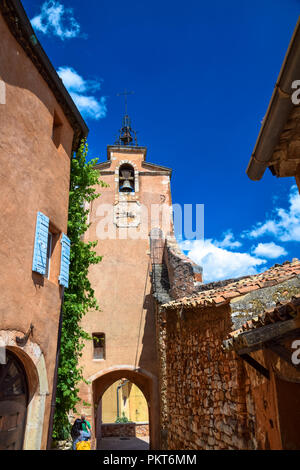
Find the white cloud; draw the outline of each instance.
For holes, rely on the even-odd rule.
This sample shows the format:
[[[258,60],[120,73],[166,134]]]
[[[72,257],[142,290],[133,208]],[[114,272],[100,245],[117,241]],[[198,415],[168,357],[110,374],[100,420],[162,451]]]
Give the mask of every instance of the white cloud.
[[[287,255],[288,254],[286,250],[282,247],[278,245],[277,245],[273,242],[269,242],[271,243],[259,243],[252,251],[253,255],[260,256],[272,259]]]
[[[59,37],[63,40],[73,38],[78,36],[80,32],[80,26],[73,16],[73,9],[63,7],[65,6],[58,1],[52,0],[47,0],[42,5],[40,14],[34,17],[31,21],[33,27],[37,30],[45,34],[52,34]]]
[[[238,252],[234,252],[218,247],[219,242],[209,239],[207,240],[201,240],[185,241],[180,244],[182,250],[187,251],[187,255],[196,263],[203,267],[203,272],[204,282],[208,282],[238,277],[255,274],[259,271],[258,267],[266,263],[265,259],[258,258],[247,253]]]
[[[58,71],[57,71],[60,77],[63,81],[67,89],[76,93],[81,93],[89,91],[95,91],[101,89],[101,81],[91,80],[85,80],[71,67],[63,66],[65,67],[59,67]]]
[[[97,120],[106,116],[107,111],[106,102],[106,97],[101,97],[99,101],[95,97],[91,96],[80,95],[72,92],[70,92],[71,97],[80,111],[85,117],[90,118]]]
[[[57,72],[66,87],[79,110],[85,118],[89,118],[97,120],[106,116],[107,110],[105,96],[98,99],[94,96],[85,93],[93,92],[100,89],[101,85],[101,81],[90,80],[86,80],[81,76],[71,67],[64,66],[59,68]]]
[[[249,239],[257,239],[264,236],[263,241],[243,252],[241,250],[237,253],[236,249],[242,246],[241,242],[235,239],[232,230],[225,231],[221,241],[211,239],[203,240],[188,240],[179,242],[181,249],[186,252],[188,257],[198,264],[203,267],[204,282],[208,282],[233,278],[255,274],[264,270],[268,259],[275,259],[288,254],[286,249],[273,241],[265,242],[265,237],[270,236],[274,239],[283,242],[300,241],[300,197],[296,186],[292,186],[289,195],[289,206],[287,210],[279,207],[274,210],[271,217],[268,218],[263,222],[257,224],[249,230],[242,233],[241,236],[245,242],[247,238]]]
[[[283,242],[294,241],[300,241],[300,196],[296,186],[292,186],[289,196],[289,207],[287,210],[282,208],[277,208],[273,211],[273,215],[270,218],[263,222],[259,223],[250,230],[243,234],[249,238],[258,238],[262,236],[270,235]]]
[[[245,233],[251,238],[258,238],[267,234],[270,235],[277,235],[278,231],[278,228],[276,224],[273,220],[269,220],[263,223],[259,223],[252,229],[248,232]]]
[[[223,234],[224,238],[222,241],[215,241],[214,244],[219,247],[222,248],[229,248],[233,249],[234,248],[238,248],[242,245],[241,242],[237,241],[234,240],[234,236],[231,230],[228,230]]]

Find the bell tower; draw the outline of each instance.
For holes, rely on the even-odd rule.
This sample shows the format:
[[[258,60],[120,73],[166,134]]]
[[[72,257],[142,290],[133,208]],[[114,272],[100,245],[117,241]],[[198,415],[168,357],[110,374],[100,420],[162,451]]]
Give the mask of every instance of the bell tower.
[[[81,363],[85,377],[91,385],[83,384],[81,388],[81,398],[93,406],[80,409],[94,422],[95,436],[99,443],[101,432],[101,399],[105,390],[118,379],[127,379],[136,384],[143,393],[148,403],[151,447],[156,448],[159,434],[158,366],[157,362],[156,345],[155,312],[151,292],[151,264],[149,232],[154,227],[163,228],[164,233],[172,231],[170,179],[172,170],[146,161],[147,147],[138,145],[136,135],[131,126],[130,119],[126,112],[116,143],[107,147],[107,161],[100,163],[96,166],[108,187],[97,189],[102,195],[90,204],[90,227],[85,236],[85,241],[99,240],[95,251],[103,257],[101,263],[90,268],[90,280],[99,304],[102,311],[90,311],[82,321],[83,328],[94,337],[98,335],[100,339],[98,343],[88,341],[83,351]]]

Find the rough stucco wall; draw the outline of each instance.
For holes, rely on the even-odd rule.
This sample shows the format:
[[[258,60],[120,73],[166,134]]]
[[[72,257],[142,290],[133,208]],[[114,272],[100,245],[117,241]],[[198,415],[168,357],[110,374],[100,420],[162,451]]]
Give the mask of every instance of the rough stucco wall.
[[[93,349],[90,341],[84,351],[81,362],[85,368],[85,373],[87,377],[97,372],[119,364],[135,365],[145,369],[152,373],[157,375],[157,368],[155,342],[155,322],[152,302],[150,297],[151,292],[149,240],[150,218],[146,219],[146,215],[150,214],[151,205],[161,203],[160,195],[164,196],[166,205],[170,203],[169,198],[170,191],[169,186],[165,181],[166,176],[148,174],[139,176],[139,190],[133,197],[148,208],[148,214],[141,214],[141,224],[147,223],[146,237],[140,238],[131,238],[131,227],[128,231],[129,236],[121,240],[121,229],[116,228],[116,238],[99,239],[99,229],[101,222],[104,218],[100,208],[106,205],[114,205],[119,196],[115,173],[108,175],[104,173],[101,177],[110,186],[106,188],[97,188],[101,194],[100,198],[94,201],[91,206],[90,221],[91,225],[85,237],[86,241],[99,240],[95,251],[104,258],[99,265],[90,267],[90,279],[102,312],[89,312],[82,321],[83,328],[90,333],[103,332],[106,336],[106,357],[102,362],[93,360]],[[114,172],[123,160],[128,160],[135,164],[138,172],[142,170],[143,154],[137,148],[131,152],[124,153],[120,150],[113,150],[109,171]],[[120,193],[122,198],[125,193]]]
[[[34,327],[32,340],[40,346],[45,358],[50,393],[47,397],[46,402],[42,447],[46,445],[57,341],[58,324],[61,301],[61,290],[58,284],[57,272],[60,261],[60,244],[58,240],[53,255],[51,272],[57,274],[49,280],[31,272],[37,211],[41,211],[48,216],[58,232],[67,232],[69,178],[70,172],[70,155],[73,136],[73,131],[50,90],[24,51],[11,34],[0,15],[0,34],[1,38],[0,59],[0,80],[5,92],[5,99],[0,106],[0,125],[1,129],[0,150],[1,167],[0,171],[1,189],[1,212],[3,223],[1,224],[0,277],[0,289],[2,293],[0,301],[0,326],[2,330],[16,330],[26,333],[32,321]],[[58,114],[63,124],[61,145],[57,148],[52,140],[52,130],[54,109]]]

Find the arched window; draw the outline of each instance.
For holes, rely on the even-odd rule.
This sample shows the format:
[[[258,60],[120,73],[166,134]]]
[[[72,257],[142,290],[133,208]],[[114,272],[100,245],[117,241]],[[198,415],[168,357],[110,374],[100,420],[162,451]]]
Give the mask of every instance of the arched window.
[[[135,189],[134,168],[130,165],[125,163],[126,164],[121,165],[120,169],[119,170],[119,192],[133,192],[136,190]]]

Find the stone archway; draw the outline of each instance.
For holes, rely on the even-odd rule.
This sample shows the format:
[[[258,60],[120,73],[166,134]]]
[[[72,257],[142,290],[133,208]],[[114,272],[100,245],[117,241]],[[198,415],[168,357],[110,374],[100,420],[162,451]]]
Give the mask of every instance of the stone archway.
[[[93,411],[95,435],[96,439],[101,437],[99,426],[99,416],[97,408],[105,391],[114,383],[122,378],[126,378],[139,387],[146,399],[148,404],[149,416],[150,449],[159,449],[159,406],[157,380],[154,375],[142,369],[138,369],[133,366],[116,366],[102,371],[88,379],[92,382],[93,404]]]
[[[1,343],[9,351],[15,355],[22,364],[26,375],[28,390],[28,401],[24,441],[23,446],[23,450],[40,450],[41,448],[43,427],[44,423],[45,405],[47,395],[49,395],[47,374],[44,356],[39,346],[29,339],[24,347],[19,347],[16,342],[16,336],[22,337],[24,333],[16,330],[0,330],[0,335]]]

